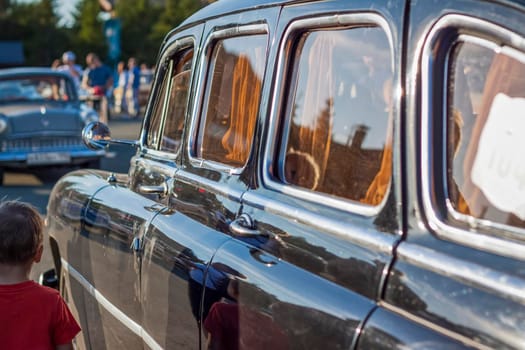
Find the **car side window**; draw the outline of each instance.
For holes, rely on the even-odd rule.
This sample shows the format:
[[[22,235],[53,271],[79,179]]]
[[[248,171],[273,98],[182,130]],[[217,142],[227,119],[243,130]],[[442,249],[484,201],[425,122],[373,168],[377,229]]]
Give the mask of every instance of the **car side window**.
[[[163,73],[161,83],[157,91],[157,97],[154,103],[153,110],[150,117],[147,135],[146,144],[149,148],[156,150],[158,149],[160,142],[160,130],[162,118],[165,108],[166,95],[168,91],[168,85],[170,81],[169,77],[172,69],[173,62],[171,61],[164,67],[165,71]]]
[[[285,140],[281,149],[279,176],[284,183],[315,192],[334,196],[372,206],[381,204],[390,186],[392,154],[392,108],[391,94],[393,77],[392,56],[387,35],[380,26],[362,26],[349,28],[334,28],[307,30],[295,39],[293,59],[288,70],[291,83],[285,111]]]
[[[217,41],[213,47],[207,79],[203,116],[201,118],[198,132],[196,154],[198,158],[208,160],[232,167],[241,167],[246,163],[251,149],[261,93],[267,40],[267,35],[251,35],[222,39]]]
[[[177,54],[173,61],[173,68],[171,73],[171,77],[169,97],[167,104],[166,121],[162,133],[162,137],[160,146],[160,150],[167,151],[175,153],[179,151],[182,141],[182,135],[184,124],[185,116],[188,104],[188,93],[190,86],[191,71],[192,67],[193,51],[191,47]]]
[[[448,75],[447,160],[447,185],[450,210],[461,215],[467,220],[474,218],[525,229],[525,204],[521,199],[525,197],[525,160],[521,153],[525,146],[525,119],[522,114],[525,107],[525,54],[508,47],[502,47],[483,40],[471,40],[467,38],[455,45],[452,51]]]

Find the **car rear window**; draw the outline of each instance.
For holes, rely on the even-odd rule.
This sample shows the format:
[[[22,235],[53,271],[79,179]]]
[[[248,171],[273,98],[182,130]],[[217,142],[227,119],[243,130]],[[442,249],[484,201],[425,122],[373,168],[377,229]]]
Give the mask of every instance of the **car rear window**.
[[[525,55],[508,47],[501,47],[484,40],[466,38],[455,45],[452,52],[449,69],[447,135],[447,180],[448,196],[452,212],[461,214],[466,219],[474,218],[521,228],[525,228],[525,158],[520,152],[525,148],[525,118],[523,114],[525,107]]]

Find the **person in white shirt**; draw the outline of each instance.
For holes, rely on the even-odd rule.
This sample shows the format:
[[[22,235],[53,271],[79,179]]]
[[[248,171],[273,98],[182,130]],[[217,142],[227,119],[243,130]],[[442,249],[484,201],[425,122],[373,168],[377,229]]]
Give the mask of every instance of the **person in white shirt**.
[[[71,51],[66,51],[62,56],[63,65],[59,66],[56,70],[68,72],[72,77],[75,83],[77,90],[80,88],[80,84],[83,72],[82,67],[75,63],[76,58],[75,54]]]

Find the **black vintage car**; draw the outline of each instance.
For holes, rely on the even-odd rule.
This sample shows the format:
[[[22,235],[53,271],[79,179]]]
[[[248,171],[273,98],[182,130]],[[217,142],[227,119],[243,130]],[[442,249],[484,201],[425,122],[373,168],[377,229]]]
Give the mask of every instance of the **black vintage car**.
[[[127,174],[114,174],[98,170],[79,170],[64,177],[55,185],[47,208],[47,227],[62,293],[82,325],[79,348],[106,349],[524,349],[525,344],[525,157],[519,155],[525,144],[525,2],[464,0],[420,1],[360,0],[304,1],[235,0],[214,2],[168,34],[162,47],[140,139],[129,143],[138,147]],[[95,148],[126,140],[111,140],[107,126],[96,122],[85,129],[85,141]]]
[[[72,79],[67,73],[40,67],[21,67],[0,70],[0,187],[3,182],[4,172],[9,169],[13,169],[17,171],[33,171],[46,169],[50,167],[65,166],[69,167],[81,165],[98,168],[101,159],[106,153],[102,150],[91,150],[84,145],[81,136],[83,127],[91,122],[98,121],[99,117],[97,113],[79,100],[77,90]]]

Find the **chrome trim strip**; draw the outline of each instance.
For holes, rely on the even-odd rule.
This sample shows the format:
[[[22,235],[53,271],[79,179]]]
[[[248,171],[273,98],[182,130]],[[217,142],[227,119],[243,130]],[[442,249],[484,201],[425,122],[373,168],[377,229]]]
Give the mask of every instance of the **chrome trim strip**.
[[[525,304],[525,280],[505,273],[502,273],[484,266],[453,257],[444,253],[427,248],[420,245],[409,243],[401,243],[397,249],[398,261],[403,260],[415,266],[453,279],[459,282],[467,284],[485,290],[493,291],[502,297],[510,299],[522,304]]]
[[[176,162],[175,161],[177,160],[177,156],[179,152],[175,153],[171,153],[171,152],[152,149],[145,146],[142,150],[141,154],[145,155],[149,155],[153,157]]]
[[[195,48],[195,39],[191,34],[190,36],[186,36],[181,38],[178,38],[172,42],[169,43],[163,53],[159,62],[163,62],[168,59],[178,51],[182,49],[186,49],[191,47]]]
[[[216,182],[189,172],[183,169],[177,170],[177,176],[175,180],[177,182],[184,180],[197,187],[212,191],[210,191],[224,196],[228,198],[239,202],[243,192],[242,190],[238,190],[229,186],[225,183]]]
[[[193,150],[198,145],[197,135],[203,112],[202,103],[204,99],[204,94],[206,86],[209,64],[213,58],[210,57],[213,47],[213,42],[220,39],[261,34],[269,34],[269,29],[267,24],[248,24],[246,25],[238,25],[234,27],[222,29],[211,33],[206,39],[202,46],[204,54],[200,56],[202,61],[197,81],[198,85],[196,86],[193,112],[194,117],[191,122],[187,148],[188,159],[193,166],[198,167],[204,167],[222,172],[228,172],[232,175],[239,175],[245,166],[237,168],[215,162],[210,161],[196,157]]]
[[[268,132],[268,139],[264,151],[262,175],[263,182],[268,188],[298,198],[313,202],[322,203],[331,207],[366,216],[373,216],[378,214],[384,206],[389,195],[391,184],[381,204],[377,206],[371,206],[329,196],[319,193],[280,183],[272,177],[273,159],[277,152],[278,131],[281,120],[280,112],[285,102],[283,78],[287,73],[286,66],[290,56],[290,49],[294,32],[303,29],[330,28],[335,27],[360,27],[373,25],[381,28],[387,36],[390,46],[393,74],[395,59],[392,34],[387,21],[379,15],[372,13],[365,13],[361,14],[341,14],[297,20],[290,25],[283,38],[279,51],[277,62],[277,72],[275,78],[276,84],[271,98],[270,115],[270,122]]]
[[[130,318],[108,300],[92,285],[86,279],[63,258],[61,258],[61,264],[65,271],[82,285],[95,299],[103,308],[111,314],[125,326],[142,339],[150,348],[155,350],[159,349],[159,350],[163,349],[141,326]]]
[[[161,174],[165,176],[174,177],[178,169],[176,165],[166,164],[165,160],[161,160],[142,157],[138,157],[136,161],[136,165],[141,167],[146,168],[150,171]],[[172,159],[168,161],[173,161]]]
[[[242,199],[243,203],[248,205],[282,217],[285,217],[294,222],[303,223],[320,231],[343,238],[357,245],[390,255],[393,254],[393,246],[399,237],[390,233],[382,233],[378,231],[358,229],[343,222],[332,219],[295,206],[286,204],[261,195],[256,192],[248,191],[243,194]]]
[[[433,322],[427,320],[423,318],[410,313],[398,307],[383,301],[379,301],[379,306],[387,311],[391,312],[412,321],[429,329],[438,333],[442,334],[447,337],[453,339],[470,347],[482,350],[493,350],[493,348],[478,343],[474,340],[470,338],[460,334],[456,333]]]
[[[421,142],[418,146],[420,150],[420,164],[423,210],[426,216],[431,230],[439,237],[464,245],[478,249],[522,260],[525,259],[525,248],[524,244],[474,231],[479,227],[494,228],[504,230],[513,234],[521,233],[523,237],[523,230],[504,225],[492,223],[487,225],[488,220],[479,220],[469,216],[459,217],[471,227],[470,231],[456,227],[442,221],[439,217],[431,195],[433,189],[432,182],[433,172],[431,158],[434,144],[431,140],[431,131],[433,123],[431,119],[431,102],[433,94],[432,70],[435,63],[433,50],[441,38],[442,31],[452,28],[461,28],[494,38],[500,42],[512,44],[521,50],[525,50],[525,40],[519,35],[492,23],[462,15],[451,14],[440,19],[432,29],[426,41],[418,49],[421,60]],[[486,46],[491,49],[497,48],[503,52],[510,52],[513,58],[519,52],[505,45],[501,46],[491,43],[487,40],[476,37],[472,35],[460,34],[456,40],[467,38],[467,42],[471,42]],[[443,78],[446,85],[448,76]],[[443,103],[446,103],[446,99],[443,95]],[[437,117],[446,118],[445,114]],[[456,42],[449,44],[449,48]],[[520,60],[523,60],[521,52]],[[446,113],[446,105],[444,111]]]

